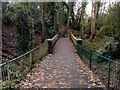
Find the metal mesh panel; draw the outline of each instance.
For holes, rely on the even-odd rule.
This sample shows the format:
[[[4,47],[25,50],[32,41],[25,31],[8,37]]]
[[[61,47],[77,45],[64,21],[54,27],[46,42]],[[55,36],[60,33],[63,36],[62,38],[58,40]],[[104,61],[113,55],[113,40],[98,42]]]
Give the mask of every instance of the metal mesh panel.
[[[89,68],[90,66],[90,68],[99,78],[102,82],[102,83],[108,87],[114,88],[118,89],[119,88],[120,90],[120,63],[115,61],[116,60],[113,60],[109,57],[102,56],[102,55],[98,53],[83,47],[84,46],[82,46],[78,44],[77,45],[77,51],[81,58],[85,63]]]
[[[91,58],[92,62],[91,60],[92,67],[93,68],[91,68],[93,72],[97,75],[104,85],[105,84],[107,87],[108,85],[108,62],[106,58],[101,57],[101,55],[97,54],[96,54],[92,52],[92,57]]]
[[[30,69],[32,65],[33,64],[43,57],[48,51],[48,41],[46,41],[38,47],[18,57],[14,59],[5,61],[4,63],[0,64],[1,71],[0,73],[2,73],[2,79],[0,81],[0,89],[12,87],[12,86],[14,87],[16,83],[18,83],[21,79],[21,77],[22,79],[24,75],[25,76]]]
[[[11,61],[9,60],[6,62],[4,63],[7,63],[1,66],[2,68],[2,81],[4,81],[0,84],[2,84],[2,87],[7,87],[11,86],[11,87],[15,85],[15,83],[16,83],[26,74],[29,69],[30,65],[31,65],[30,60],[29,53],[19,58],[16,58],[16,59],[12,61],[11,59]],[[26,70],[26,73],[25,72]]]
[[[110,86],[114,88],[119,88],[120,90],[120,64],[112,62],[111,63],[111,69],[110,78],[111,76],[110,81]]]

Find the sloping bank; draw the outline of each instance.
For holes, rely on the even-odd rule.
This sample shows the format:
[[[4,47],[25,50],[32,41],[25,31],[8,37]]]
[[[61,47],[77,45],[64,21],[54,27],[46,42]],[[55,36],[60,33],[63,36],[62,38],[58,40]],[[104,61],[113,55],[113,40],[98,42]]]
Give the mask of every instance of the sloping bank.
[[[18,57],[11,60],[8,60],[4,63],[0,64],[0,68],[1,70],[0,75],[1,73],[0,82],[0,89],[7,88],[15,88],[15,84],[19,83],[20,80],[24,78],[27,73],[33,68],[36,63],[40,62],[41,59],[47,54],[52,52],[52,48],[53,48],[55,44],[58,39],[58,35],[55,35],[52,39],[48,39],[44,41],[45,42],[41,44],[35,48]]]
[[[77,51],[77,52],[80,56],[83,62],[92,70],[95,75],[99,77],[100,81],[108,88],[112,88],[116,90],[120,89],[120,62],[113,59],[109,56],[110,57],[107,57],[99,53],[84,47],[82,44],[82,39],[81,42],[77,42],[81,40],[79,40],[73,35],[71,35],[71,38],[76,47]],[[95,45],[91,46],[94,47],[94,46]]]

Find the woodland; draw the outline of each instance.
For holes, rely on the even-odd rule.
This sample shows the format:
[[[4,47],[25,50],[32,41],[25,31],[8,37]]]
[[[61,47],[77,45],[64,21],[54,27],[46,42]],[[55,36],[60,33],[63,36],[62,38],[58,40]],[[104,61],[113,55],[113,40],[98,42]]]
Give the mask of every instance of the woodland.
[[[80,51],[81,50],[77,50],[80,52],[81,56],[78,62],[82,63],[81,62],[82,57],[84,56],[89,59],[93,59],[92,65],[90,60],[90,70],[92,68],[94,73],[98,72],[97,73],[100,78],[104,78],[104,82],[106,83],[108,78],[108,88],[110,85],[110,79],[112,83],[117,83],[116,86],[120,88],[119,86],[120,84],[120,79],[118,74],[120,71],[120,54],[120,2],[119,0],[115,2],[110,1],[108,2],[105,0],[101,0],[98,2],[89,2],[86,0],[86,2],[76,2],[69,2],[65,1],[61,2],[14,2],[14,0],[13,1],[7,2],[2,2],[2,59],[0,62],[1,63],[5,64],[6,61],[11,60],[18,57],[19,55],[21,57],[28,54],[24,54],[30,51],[29,60],[31,60],[31,57],[34,58],[38,56],[31,56],[31,50],[35,50],[34,48],[41,46],[44,50],[43,46],[47,47],[46,40],[52,38],[56,35],[60,38],[55,46],[55,50],[60,52],[57,57],[58,59],[59,60],[59,57],[62,58],[61,61],[57,61],[63,64],[63,67],[69,69],[70,65],[68,65],[69,67],[65,66],[66,63],[63,63],[65,59],[65,57],[64,59],[65,54],[61,55],[61,53],[63,53],[67,52],[66,56],[68,60],[72,58],[72,53],[70,49],[74,51],[73,46],[68,46],[72,44],[71,43],[68,38],[71,37],[71,33],[75,39],[77,38],[82,39],[82,45],[78,48],[83,47],[85,47]],[[23,59],[19,59],[21,60],[12,64],[18,63],[20,68],[22,65],[22,60],[25,60]],[[38,67],[34,70],[37,72],[31,71],[34,73],[39,73],[39,69]],[[7,70],[3,76],[8,76],[9,71],[9,69],[7,73]],[[90,56],[88,58],[87,55],[87,51],[89,51]],[[94,65],[94,59],[99,60]],[[59,51],[60,49],[61,48],[67,51]],[[56,57],[55,54],[50,54],[51,56]],[[31,76],[33,74],[29,73],[27,77]],[[84,67],[80,67],[83,69],[86,66],[82,65],[80,65]],[[2,64],[0,67],[0,72],[2,69]],[[42,64],[47,67],[47,61],[46,64]],[[110,78],[109,79],[110,75],[115,78]],[[73,67],[75,66],[74,64],[71,60],[71,63],[73,63]],[[33,59],[32,63],[36,62]],[[110,68],[113,68],[117,71],[115,71]],[[44,51],[39,51],[44,53],[45,49]],[[86,52],[81,52],[81,51],[85,51],[86,49]],[[62,66],[60,66],[60,69],[62,69]],[[54,60],[55,58],[51,59],[50,60]],[[26,61],[27,56],[25,56]],[[57,65],[53,66],[55,65],[52,66],[57,67]],[[47,48],[51,48],[50,46]],[[92,55],[91,57],[91,53],[92,51]],[[48,58],[50,57],[48,54]],[[100,68],[104,68],[104,70],[102,69]],[[114,73],[113,75],[110,73]],[[26,82],[27,84],[27,80],[26,78]],[[104,61],[107,60],[108,58],[108,61]],[[8,67],[8,63],[7,66],[5,67]],[[86,62],[85,63],[87,66]],[[25,66],[24,64],[23,67]],[[33,78],[31,81],[32,82]],[[114,79],[113,81],[111,80]]]
[[[77,36],[83,39],[83,42],[84,46],[88,48],[98,52],[104,55],[111,56],[116,59],[119,59],[120,47],[120,34],[119,30],[120,20],[120,9],[119,2],[109,3],[108,7],[106,10],[106,3],[108,3],[109,2],[101,2],[103,1],[99,2],[92,3],[92,8],[91,15],[87,15],[87,10],[86,8],[89,2],[84,2],[80,3],[76,6],[76,3],[77,2],[67,2],[69,3],[63,2],[42,2],[44,3],[36,2],[31,2],[13,3],[3,2],[2,9],[3,7],[2,13],[3,13],[2,17],[3,27],[3,52],[5,52],[4,57],[12,57],[23,54],[24,53],[34,47],[38,45],[42,42],[47,38],[52,38],[56,33],[61,33],[65,36],[65,33],[72,32],[76,34],[76,36]],[[75,10],[77,6],[77,9],[75,13]],[[60,28],[62,28],[60,32],[59,32]]]

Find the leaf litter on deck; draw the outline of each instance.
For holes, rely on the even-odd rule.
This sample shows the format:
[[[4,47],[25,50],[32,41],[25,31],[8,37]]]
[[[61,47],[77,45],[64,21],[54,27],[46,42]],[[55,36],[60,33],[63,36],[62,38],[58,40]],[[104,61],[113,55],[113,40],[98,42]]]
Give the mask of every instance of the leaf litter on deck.
[[[34,68],[27,74],[25,79],[20,81],[20,83],[18,84],[20,88],[95,88],[93,87],[98,88],[96,87],[101,88],[99,87],[103,88],[105,87],[100,81],[93,73],[93,72],[89,70],[89,69],[82,61],[78,55],[74,52],[75,50],[75,49],[72,43],[69,39],[65,39],[63,38],[58,40],[55,46],[55,53],[53,54],[48,55],[43,59],[41,63],[37,64],[35,68]],[[62,45],[61,43],[62,41]]]

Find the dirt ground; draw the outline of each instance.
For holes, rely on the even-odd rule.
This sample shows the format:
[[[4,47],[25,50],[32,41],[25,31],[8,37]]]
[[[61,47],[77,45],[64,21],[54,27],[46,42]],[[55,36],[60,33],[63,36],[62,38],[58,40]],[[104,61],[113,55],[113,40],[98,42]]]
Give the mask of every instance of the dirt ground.
[[[8,58],[13,59],[11,58],[17,57],[18,52],[17,48],[18,44],[17,42],[15,30],[14,30],[13,26],[5,25],[3,25],[2,28],[2,51],[3,57],[2,58],[4,59]],[[34,44],[35,48],[36,46],[40,45],[41,41],[41,35],[39,34],[35,34],[33,40],[34,40]]]

